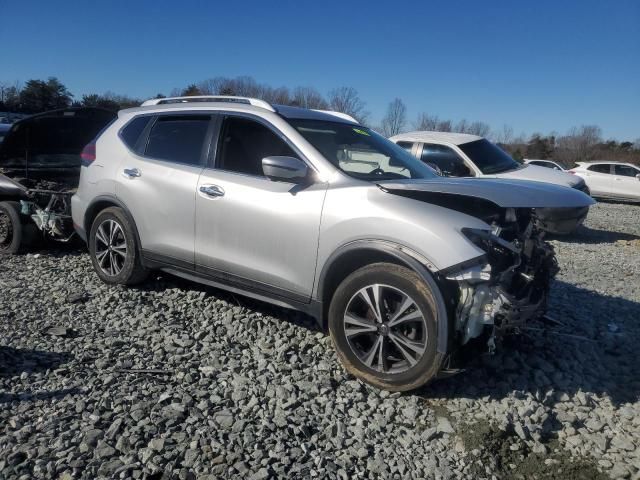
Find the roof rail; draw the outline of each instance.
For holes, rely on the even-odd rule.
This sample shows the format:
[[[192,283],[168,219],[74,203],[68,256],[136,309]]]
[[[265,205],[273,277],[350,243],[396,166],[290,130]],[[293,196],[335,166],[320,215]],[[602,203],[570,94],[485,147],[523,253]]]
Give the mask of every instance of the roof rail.
[[[359,122],[353,117],[345,113],[334,111],[317,109],[313,109],[311,110],[331,115],[359,124]]]
[[[142,103],[142,106],[156,105],[178,103],[201,102],[220,102],[235,103],[248,104],[266,109],[275,113],[275,110],[271,104],[263,100],[249,97],[231,96],[219,96],[207,95],[205,96],[186,96],[178,97],[156,98],[148,100]]]

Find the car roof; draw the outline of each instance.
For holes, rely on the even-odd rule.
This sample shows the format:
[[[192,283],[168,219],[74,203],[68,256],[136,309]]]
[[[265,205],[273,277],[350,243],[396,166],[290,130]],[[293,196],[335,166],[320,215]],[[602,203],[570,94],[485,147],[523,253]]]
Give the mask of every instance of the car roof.
[[[170,103],[154,103],[150,100],[137,107],[121,110],[122,114],[134,114],[142,112],[152,112],[190,110],[231,110],[260,114],[267,112],[274,112],[287,119],[298,119],[319,120],[352,124],[359,124],[354,118],[344,113],[324,110],[316,110],[284,105],[273,105],[261,100],[242,97],[197,97],[191,101],[182,97],[167,99],[154,99],[162,101],[170,100]]]
[[[449,132],[427,131],[414,131],[396,135],[390,138],[391,140],[396,141],[427,142],[444,142],[456,145],[459,145],[483,139],[483,137],[469,134]]]
[[[620,165],[631,166],[636,168],[640,168],[640,166],[627,162],[622,162],[603,160],[593,160],[591,161],[584,161],[576,162],[577,165],[582,166],[588,167],[589,166],[599,164],[607,164]]]

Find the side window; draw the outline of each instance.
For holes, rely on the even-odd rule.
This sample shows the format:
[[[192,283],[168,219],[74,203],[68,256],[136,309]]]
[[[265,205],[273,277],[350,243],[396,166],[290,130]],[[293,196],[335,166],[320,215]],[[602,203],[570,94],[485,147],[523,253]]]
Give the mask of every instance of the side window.
[[[421,160],[428,165],[434,165],[438,167],[445,176],[462,177],[473,176],[472,172],[459,155],[449,147],[442,145],[424,143],[421,156]]]
[[[599,173],[609,174],[611,173],[609,164],[596,164],[588,167],[588,170],[591,171]]]
[[[409,153],[412,153],[412,149],[414,144],[413,142],[401,141],[399,141],[395,143]]]
[[[219,142],[219,154],[217,158],[217,168],[223,170],[256,176],[263,176],[262,159],[269,156],[287,156],[298,157],[285,141],[265,125],[253,120],[241,117],[226,117]]]
[[[621,176],[634,177],[639,174],[640,174],[640,170],[638,170],[630,166],[624,165],[614,165],[614,169],[615,175]]]
[[[137,151],[136,146],[141,135],[151,119],[151,116],[138,116],[129,122],[120,132],[120,137],[130,150]]]
[[[204,115],[173,115],[171,116],[160,116],[151,129],[145,151],[145,156],[163,160],[193,165],[201,165],[202,153],[204,142],[210,122],[210,116]]]
[[[548,168],[555,168],[555,165],[552,164],[547,162],[529,162],[534,165],[543,167]]]

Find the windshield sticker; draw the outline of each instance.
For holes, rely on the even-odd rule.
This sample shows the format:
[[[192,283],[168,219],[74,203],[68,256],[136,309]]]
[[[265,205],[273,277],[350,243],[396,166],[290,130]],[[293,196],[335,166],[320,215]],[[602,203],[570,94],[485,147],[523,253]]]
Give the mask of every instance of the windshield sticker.
[[[353,128],[353,131],[362,135],[369,136],[371,135],[367,132],[363,130],[357,128]]]

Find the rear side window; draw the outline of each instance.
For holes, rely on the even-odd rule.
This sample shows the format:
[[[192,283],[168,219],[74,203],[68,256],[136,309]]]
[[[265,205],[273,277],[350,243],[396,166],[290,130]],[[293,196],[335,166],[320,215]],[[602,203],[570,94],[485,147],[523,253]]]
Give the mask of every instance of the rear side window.
[[[179,115],[175,116],[160,116],[151,129],[145,151],[145,156],[190,165],[201,165],[203,148],[210,121],[210,116],[188,115]]]
[[[121,131],[120,134],[122,141],[132,150],[137,151],[136,146],[142,134],[152,117],[150,116],[139,116],[130,121]]]
[[[262,159],[269,156],[285,156],[298,157],[285,141],[265,125],[250,119],[239,117],[226,117],[219,143],[219,154],[217,165],[219,169],[255,176],[264,176],[262,168]]]
[[[428,165],[435,165],[441,170],[443,174],[447,176],[460,177],[473,176],[473,174],[464,161],[457,153],[447,146],[436,144],[428,144],[424,143],[421,156],[421,160]]]
[[[412,152],[413,144],[412,142],[403,141],[399,141],[395,143],[409,153],[411,153]]]
[[[592,165],[588,167],[588,170],[600,173],[609,174],[611,173],[609,164],[595,164],[597,165]]]
[[[546,162],[537,162],[533,161],[535,162],[529,162],[533,165],[548,168],[556,168],[556,166],[554,164]]]
[[[639,174],[640,174],[640,170],[638,170],[632,167],[625,165],[614,165],[614,169],[615,175],[621,176],[634,177]]]

